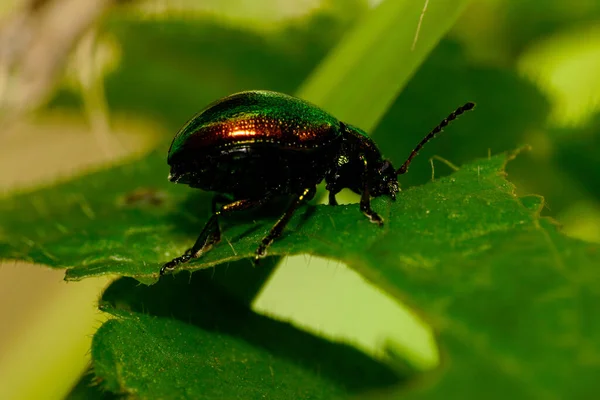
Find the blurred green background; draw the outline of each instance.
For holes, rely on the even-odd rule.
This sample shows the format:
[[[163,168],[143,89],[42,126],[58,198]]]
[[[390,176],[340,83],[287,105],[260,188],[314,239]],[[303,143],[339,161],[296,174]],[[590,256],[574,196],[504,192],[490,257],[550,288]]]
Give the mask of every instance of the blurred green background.
[[[166,149],[174,133],[190,117],[213,100],[240,90],[267,89],[293,94],[330,51],[377,2],[357,0],[108,1],[93,6],[84,1],[68,12],[69,1],[5,2],[0,6],[0,116],[3,128],[0,134],[0,189],[8,194],[143,155],[156,148]],[[600,2],[589,0],[569,4],[558,0],[474,0],[410,81],[372,133],[383,154],[399,165],[419,139],[457,106],[467,101],[477,102],[477,110],[459,121],[447,134],[429,144],[401,180],[403,187],[422,184],[431,179],[433,164],[437,178],[453,171],[445,163],[428,159],[435,154],[456,165],[526,144],[532,148],[508,165],[508,177],[522,194],[542,194],[548,203],[544,214],[556,218],[568,235],[600,243],[600,40]],[[8,282],[0,291],[0,350],[0,398],[63,398],[87,364],[85,332],[91,333],[103,318],[95,309],[94,302],[107,279],[63,285],[60,273],[5,263],[0,270],[0,281]],[[349,341],[375,356],[389,343],[420,368],[432,367],[438,360],[427,329],[413,316],[339,264],[294,256],[286,260],[254,303],[255,309],[291,321],[317,334]],[[61,31],[48,15],[62,15],[64,19],[79,17],[80,30]],[[83,305],[76,311],[58,312],[73,304]],[[31,332],[45,331],[43,340]],[[20,291],[8,290],[20,281]],[[59,346],[58,338],[73,338]]]

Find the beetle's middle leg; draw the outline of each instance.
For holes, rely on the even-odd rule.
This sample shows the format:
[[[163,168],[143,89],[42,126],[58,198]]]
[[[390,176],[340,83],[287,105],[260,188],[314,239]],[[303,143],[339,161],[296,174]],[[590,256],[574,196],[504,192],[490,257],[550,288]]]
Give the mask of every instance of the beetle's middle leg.
[[[300,204],[313,198],[316,192],[316,186],[311,186],[311,187],[304,189],[290,204],[285,212],[268,233],[266,237],[264,237],[260,245],[256,251],[255,258],[255,263],[257,263],[259,259],[265,256],[267,248],[271,245],[273,241],[279,237],[295,212]]]

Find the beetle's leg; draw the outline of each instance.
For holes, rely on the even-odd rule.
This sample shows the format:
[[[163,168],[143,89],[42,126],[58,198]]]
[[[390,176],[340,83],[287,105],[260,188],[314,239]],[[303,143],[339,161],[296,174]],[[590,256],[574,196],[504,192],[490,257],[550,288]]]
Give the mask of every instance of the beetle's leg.
[[[218,205],[219,203],[224,204],[231,203],[232,199],[226,195],[218,193],[213,196],[211,204],[211,210],[214,215],[218,210]]]
[[[273,241],[281,235],[286,225],[287,225],[297,208],[302,202],[307,201],[313,198],[316,192],[316,185],[303,190],[301,194],[296,197],[289,206],[287,210],[271,229],[267,235],[262,241],[256,252],[255,259],[255,263],[258,263],[258,260],[266,255],[266,251]]]
[[[216,214],[213,214],[202,230],[195,243],[194,246],[186,250],[183,255],[177,257],[166,263],[161,267],[160,272],[161,276],[168,272],[173,270],[180,264],[185,263],[198,256],[199,256],[200,250],[202,250],[209,245],[209,242],[214,244],[220,240],[220,234]]]
[[[371,207],[370,200],[371,198],[369,188],[369,182],[368,175],[369,173],[367,161],[365,157],[361,155],[361,159],[364,165],[363,180],[363,188],[360,201],[360,210],[368,217],[371,222],[379,225],[383,225],[383,220]]]
[[[336,194],[339,192],[331,191],[330,189],[329,194],[329,205],[336,206],[338,205],[338,203],[336,199]]]
[[[336,199],[336,195],[342,190],[338,187],[337,182],[328,182],[326,186],[326,189],[329,193],[329,205],[335,206],[339,205]]]
[[[370,195],[367,187],[365,187],[361,195],[360,204],[360,210],[368,217],[371,222],[379,225],[383,225],[383,219],[371,208],[370,201]]]
[[[258,207],[266,202],[271,197],[267,195],[261,199],[255,200],[239,200],[222,206],[218,211],[214,212],[204,227],[193,246],[184,252],[184,254],[164,264],[160,270],[160,275],[164,275],[165,273],[174,269],[180,264],[185,263],[194,258],[198,257],[207,251],[220,241],[221,235],[218,221],[218,217],[222,215]]]

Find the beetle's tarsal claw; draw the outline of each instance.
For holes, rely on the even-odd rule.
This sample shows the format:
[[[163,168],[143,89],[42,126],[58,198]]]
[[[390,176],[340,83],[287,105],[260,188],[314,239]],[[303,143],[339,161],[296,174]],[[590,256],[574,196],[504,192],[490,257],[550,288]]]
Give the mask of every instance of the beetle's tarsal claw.
[[[371,222],[376,224],[380,226],[383,225],[383,218],[381,218],[378,214],[368,215],[370,222]]]
[[[256,251],[255,256],[255,260],[259,260],[260,258],[264,258],[266,255],[266,250],[265,245],[261,245]]]
[[[172,262],[174,261],[170,261],[162,266],[160,270],[159,275],[162,276],[169,272],[172,272],[175,268],[176,266],[177,265]]]

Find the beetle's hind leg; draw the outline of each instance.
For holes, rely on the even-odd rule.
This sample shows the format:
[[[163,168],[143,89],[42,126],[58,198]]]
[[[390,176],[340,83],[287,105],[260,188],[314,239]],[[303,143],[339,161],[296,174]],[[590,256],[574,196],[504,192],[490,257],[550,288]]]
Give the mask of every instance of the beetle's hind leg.
[[[204,227],[193,246],[185,251],[183,255],[177,257],[163,265],[160,270],[160,276],[175,269],[180,264],[185,263],[198,256],[209,248],[220,241],[220,231],[217,218],[217,214],[213,214]]]
[[[215,211],[217,202],[221,201],[223,197],[213,199],[213,214],[208,221],[192,247],[185,251],[183,255],[177,257],[163,265],[160,270],[160,276],[173,270],[179,265],[187,262],[194,258],[197,258],[209,250],[221,240],[221,233],[218,220],[220,216],[238,211],[246,210],[258,207],[270,199],[270,195],[265,195],[263,198],[256,200],[245,199],[232,202],[223,206],[217,211]]]
[[[313,198],[316,192],[316,185],[303,190],[300,195],[297,196],[288,207],[286,211],[271,229],[267,235],[262,241],[255,254],[255,263],[258,263],[259,259],[265,256],[267,248],[271,245],[273,241],[279,237],[295,212],[300,204]]]

